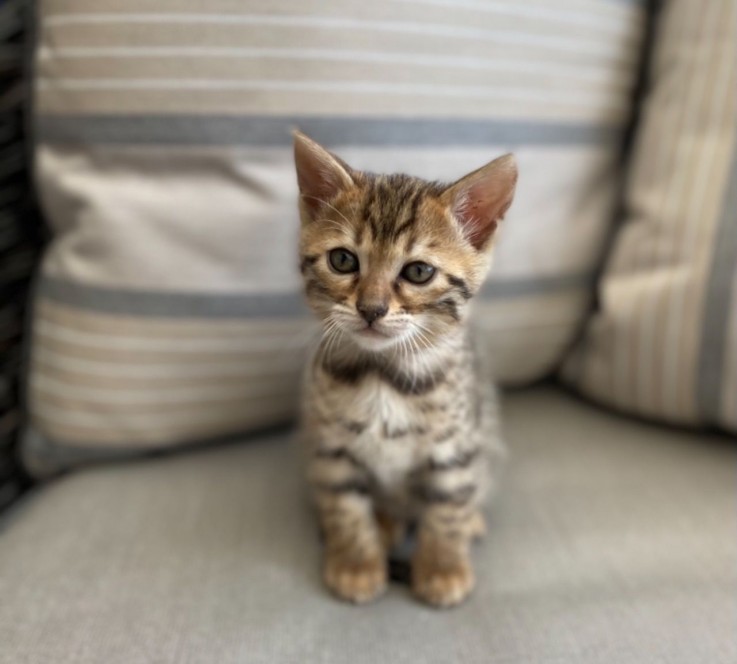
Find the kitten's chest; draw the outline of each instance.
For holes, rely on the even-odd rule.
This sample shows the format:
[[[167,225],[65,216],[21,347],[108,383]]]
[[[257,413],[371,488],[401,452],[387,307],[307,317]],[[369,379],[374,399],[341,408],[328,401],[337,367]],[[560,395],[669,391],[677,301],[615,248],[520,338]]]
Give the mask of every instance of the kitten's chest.
[[[422,434],[425,430],[424,416],[415,401],[398,393],[378,378],[371,377],[344,393],[343,408],[344,416],[361,429],[349,443],[352,451],[371,471],[376,481],[387,490],[403,483],[410,470],[415,467],[421,457],[422,445]]]

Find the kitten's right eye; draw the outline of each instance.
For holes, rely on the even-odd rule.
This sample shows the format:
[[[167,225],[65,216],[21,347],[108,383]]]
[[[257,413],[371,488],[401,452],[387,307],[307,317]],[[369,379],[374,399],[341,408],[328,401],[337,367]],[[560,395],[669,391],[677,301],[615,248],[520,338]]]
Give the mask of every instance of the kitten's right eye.
[[[330,265],[336,272],[346,274],[356,272],[359,270],[359,262],[356,255],[344,248],[337,248],[330,251],[328,256]]]

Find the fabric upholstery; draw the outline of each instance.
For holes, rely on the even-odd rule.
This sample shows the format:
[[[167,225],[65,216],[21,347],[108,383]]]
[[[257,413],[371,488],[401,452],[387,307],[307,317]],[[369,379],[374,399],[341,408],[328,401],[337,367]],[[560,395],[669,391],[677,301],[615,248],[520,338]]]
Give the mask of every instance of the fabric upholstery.
[[[405,171],[434,179],[454,179],[508,150],[516,151],[522,173],[517,198],[499,240],[495,270],[478,305],[478,320],[501,380],[520,383],[545,375],[558,361],[584,317],[616,187],[620,139],[630,114],[630,94],[637,74],[645,13],[640,3],[564,1],[552,9],[540,0],[491,3],[424,0],[351,3],[300,1],[169,0],[154,5],[144,0],[41,1],[40,41],[37,58],[38,177],[44,207],[57,236],[44,262],[37,298],[30,390],[33,431],[26,445],[28,465],[37,473],[49,472],[88,449],[101,454],[161,447],[259,428],[288,420],[294,412],[299,368],[312,331],[300,299],[296,259],[296,185],[290,150],[290,127],[298,126],[360,169]]]
[[[548,387],[506,396],[503,409],[510,452],[503,484],[490,513],[490,535],[474,552],[480,585],[468,603],[453,611],[435,611],[414,602],[403,586],[395,586],[375,604],[358,609],[328,597],[319,580],[319,543],[286,434],[216,449],[83,470],[44,485],[0,523],[0,663],[55,662],[139,664],[145,662],[272,664],[277,661],[322,664],[405,662],[480,664],[633,664],[732,664],[737,658],[737,525],[734,509],[737,451],[727,438],[658,428],[604,413]]]
[[[685,0],[665,0],[660,11],[649,94],[645,100],[626,191],[624,220],[600,286],[600,306],[566,366],[565,377],[585,394],[625,411],[678,424],[720,426],[737,433],[737,95],[737,3],[733,0],[719,0],[703,5]]]

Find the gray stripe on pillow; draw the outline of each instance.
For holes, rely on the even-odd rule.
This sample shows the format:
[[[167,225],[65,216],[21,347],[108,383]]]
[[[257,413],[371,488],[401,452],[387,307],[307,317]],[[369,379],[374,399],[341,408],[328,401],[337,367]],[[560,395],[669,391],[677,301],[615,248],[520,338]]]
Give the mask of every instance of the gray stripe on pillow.
[[[714,424],[722,420],[720,410],[730,310],[727,305],[732,301],[731,290],[737,265],[737,145],[735,145],[730,176],[715,239],[711,268],[705,294],[706,300],[702,325],[697,392],[697,397],[700,413],[706,422]]]
[[[495,279],[488,281],[482,286],[481,295],[484,299],[502,299],[532,295],[543,295],[563,291],[574,290],[593,286],[595,279],[594,271],[583,272],[530,279]]]
[[[240,294],[173,292],[162,292],[93,286],[42,275],[37,283],[37,294],[54,302],[106,313],[136,315],[151,317],[216,319],[221,318],[287,318],[305,316],[308,311],[301,293],[254,293]],[[594,278],[591,272],[526,279],[497,279],[485,284],[480,292],[483,298],[489,300],[510,298],[535,294],[544,294],[590,287]]]
[[[41,142],[60,144],[145,144],[168,145],[244,145],[266,147],[280,147],[292,144],[291,130],[297,127],[319,141],[332,145],[411,146],[429,147],[496,145],[550,145],[599,144],[615,142],[622,137],[623,128],[619,126],[574,123],[549,123],[537,121],[493,120],[454,120],[423,118],[314,117],[306,116],[150,115],[79,115],[43,114],[36,119],[36,137]]]
[[[161,292],[92,286],[41,275],[38,284],[38,294],[53,301],[96,311],[153,317],[190,318],[278,318],[304,315],[308,312],[301,293],[259,293],[237,294],[179,292]]]

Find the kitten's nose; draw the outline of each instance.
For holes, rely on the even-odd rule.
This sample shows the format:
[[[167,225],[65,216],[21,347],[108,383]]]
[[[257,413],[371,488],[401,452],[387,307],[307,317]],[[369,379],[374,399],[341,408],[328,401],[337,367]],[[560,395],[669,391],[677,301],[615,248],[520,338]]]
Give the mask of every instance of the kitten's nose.
[[[378,319],[386,315],[388,308],[386,304],[363,304],[359,303],[355,306],[363,319],[370,325]]]

